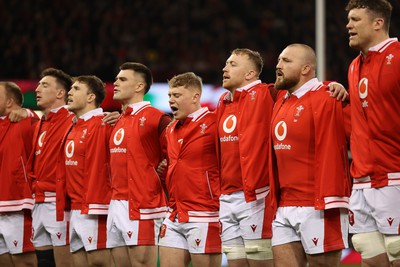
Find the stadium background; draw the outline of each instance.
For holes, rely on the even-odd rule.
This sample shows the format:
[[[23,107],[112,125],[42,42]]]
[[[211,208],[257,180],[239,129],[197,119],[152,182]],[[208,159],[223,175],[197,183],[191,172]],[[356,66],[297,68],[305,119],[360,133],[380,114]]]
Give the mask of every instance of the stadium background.
[[[315,48],[315,0],[271,0],[267,1],[253,0],[159,0],[155,1],[131,0],[84,0],[80,1],[64,0],[36,0],[14,1],[0,0],[0,52],[0,79],[17,81],[26,94],[25,106],[36,108],[34,90],[41,70],[48,67],[60,68],[72,75],[95,74],[107,83],[109,93],[103,108],[110,110],[118,109],[119,105],[112,101],[112,83],[121,63],[128,61],[142,62],[151,68],[156,83],[164,83],[174,75],[188,71],[193,71],[202,77],[204,82],[217,90],[209,92],[207,87],[207,104],[212,107],[220,94],[218,87],[221,83],[222,69],[230,51],[238,47],[246,47],[258,51],[262,54],[265,64],[261,79],[265,82],[273,82],[275,78],[274,68],[280,51],[287,45],[294,42],[303,42]],[[344,10],[347,0],[326,0],[326,79],[340,82],[347,86],[347,68],[352,58],[358,53],[348,47],[348,37],[346,28],[347,14]],[[397,36],[400,30],[400,0],[391,0],[393,8],[391,36]],[[147,99],[160,103],[166,103],[167,96],[165,87],[160,91],[153,89]]]
[[[315,0],[296,1],[292,0],[159,0],[155,1],[131,0],[83,0],[79,1],[63,0],[36,0],[14,1],[0,0],[0,80],[9,80],[16,81],[24,91],[26,107],[36,108],[34,91],[41,71],[48,67],[60,68],[72,75],[95,74],[107,83],[108,96],[103,106],[107,110],[119,110],[119,105],[112,101],[112,83],[121,63],[128,61],[144,62],[152,70],[156,84],[152,89],[146,99],[165,111],[168,111],[166,81],[174,75],[191,70],[201,76],[206,84],[204,102],[213,109],[223,89],[220,87],[223,67],[232,49],[244,47],[259,51],[264,59],[264,68],[261,78],[264,82],[273,82],[275,78],[275,64],[280,51],[289,43],[300,42],[315,47]],[[326,79],[340,82],[347,86],[347,66],[358,53],[348,47],[348,37],[346,28],[347,14],[344,10],[347,0],[326,0]],[[391,0],[393,10],[390,36],[397,37],[400,31],[400,0]]]

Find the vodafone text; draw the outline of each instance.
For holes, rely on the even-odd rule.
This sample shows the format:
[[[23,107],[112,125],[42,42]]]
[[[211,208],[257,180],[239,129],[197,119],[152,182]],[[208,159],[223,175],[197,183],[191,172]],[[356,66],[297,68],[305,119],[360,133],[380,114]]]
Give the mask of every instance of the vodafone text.
[[[286,145],[288,144],[279,143],[281,144],[275,144],[274,146],[274,150],[291,150],[291,145]]]

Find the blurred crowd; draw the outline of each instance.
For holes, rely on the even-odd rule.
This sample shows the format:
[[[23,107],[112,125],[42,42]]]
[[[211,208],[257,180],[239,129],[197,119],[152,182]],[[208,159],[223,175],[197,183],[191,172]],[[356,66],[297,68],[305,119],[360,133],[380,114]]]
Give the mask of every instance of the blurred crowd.
[[[94,74],[106,81],[113,81],[121,63],[127,61],[141,62],[151,67],[156,82],[164,82],[174,75],[187,71],[193,71],[202,77],[205,83],[221,84],[222,68],[232,49],[244,47],[259,51],[263,56],[265,63],[262,79],[266,82],[273,82],[275,78],[275,66],[278,54],[287,44],[295,42],[305,43],[315,47],[315,0],[298,1],[288,0],[263,1],[257,0],[161,0],[153,1],[113,0],[84,0],[80,1],[60,0],[52,1],[42,0],[12,1],[0,0],[1,33],[0,44],[0,79],[37,79],[41,70],[50,66],[60,68],[73,75]],[[357,53],[348,47],[348,37],[346,28],[347,18],[344,0],[326,0],[326,63],[326,79],[339,81],[347,85],[347,66]],[[392,20],[400,20],[400,5],[398,1],[392,1],[393,9]],[[391,32],[392,37],[396,37],[400,34],[399,21],[392,21]]]

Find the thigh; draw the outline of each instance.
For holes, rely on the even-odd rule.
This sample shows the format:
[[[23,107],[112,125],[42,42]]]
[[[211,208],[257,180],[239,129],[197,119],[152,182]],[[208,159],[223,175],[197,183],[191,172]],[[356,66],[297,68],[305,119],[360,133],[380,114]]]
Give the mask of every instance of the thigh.
[[[111,259],[111,255],[110,250],[106,249],[100,249],[98,250],[88,251],[87,254],[87,258],[90,266],[110,266],[112,262]]]
[[[222,256],[223,255],[219,253],[217,254],[191,254],[192,266],[195,267],[202,267],[206,266],[211,267],[217,267],[221,266]]]
[[[86,252],[85,251],[82,247],[81,249],[73,252],[72,254],[72,258],[73,266],[76,267],[82,267],[89,266],[89,264]]]
[[[13,266],[13,262],[10,254],[8,253],[3,253],[1,254],[0,255],[0,266]]]
[[[3,242],[0,242],[0,249],[4,250],[6,248],[10,254],[18,254],[24,252],[33,252],[34,248],[32,243],[30,239],[32,231],[32,224],[31,213],[28,209],[27,211],[12,212],[0,215],[0,229],[6,229],[6,231],[2,231],[3,238],[4,238]]]
[[[299,267],[308,265],[307,264],[306,255],[302,246],[301,242],[297,241],[296,242],[292,242],[285,244],[277,245],[272,247],[273,254],[273,258],[274,266],[277,267],[298,266]]]
[[[67,266],[71,266],[72,258],[72,253],[71,255],[69,246],[65,245],[67,246],[55,246],[53,247],[54,255],[55,262],[57,267],[61,266],[62,267]]]
[[[341,250],[336,250],[338,251],[332,251],[324,253],[311,255],[307,255],[307,259],[310,267],[325,266],[336,267],[340,267]]]
[[[128,251],[128,247],[124,246],[119,246],[121,247],[117,247],[113,248],[110,250],[112,258],[115,264],[115,266],[131,266],[131,264]]]
[[[156,267],[157,263],[158,251],[158,246],[140,245],[136,245],[138,246],[129,246],[128,248],[129,258],[132,265],[133,266],[141,266]]]
[[[37,266],[37,257],[35,252],[23,252],[25,253],[11,255],[14,266]],[[7,266],[5,265],[0,265],[1,266]]]
[[[189,253],[188,250],[172,247],[161,246],[159,247],[160,259],[160,266],[163,267],[184,267],[189,266],[191,258]]]

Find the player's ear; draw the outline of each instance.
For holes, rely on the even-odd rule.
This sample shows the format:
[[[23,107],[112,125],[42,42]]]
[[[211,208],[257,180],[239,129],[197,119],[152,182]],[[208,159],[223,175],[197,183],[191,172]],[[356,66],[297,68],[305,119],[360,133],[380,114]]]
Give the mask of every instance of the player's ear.
[[[96,96],[94,93],[88,93],[87,100],[88,104],[89,103],[95,102]]]

